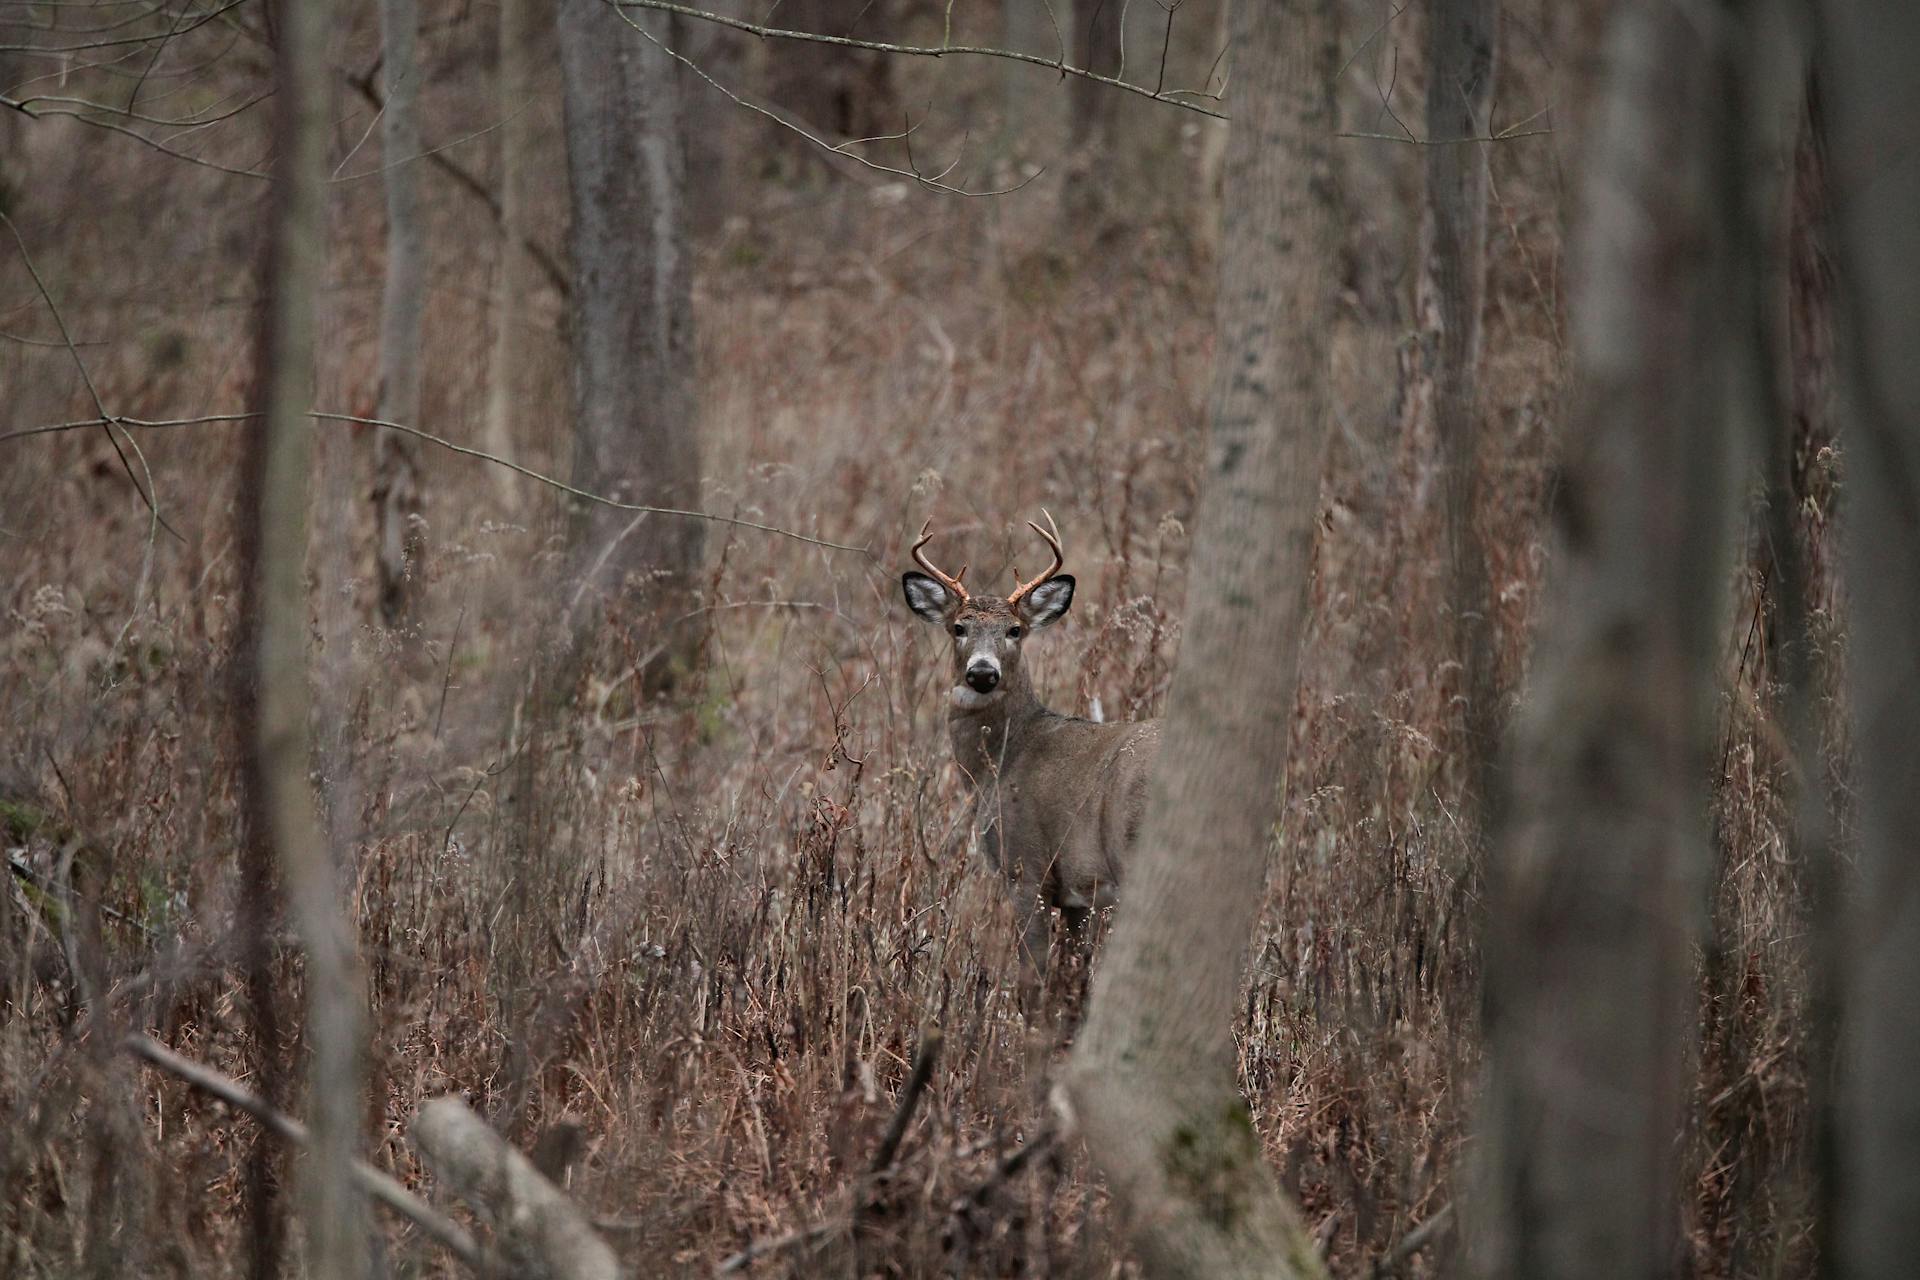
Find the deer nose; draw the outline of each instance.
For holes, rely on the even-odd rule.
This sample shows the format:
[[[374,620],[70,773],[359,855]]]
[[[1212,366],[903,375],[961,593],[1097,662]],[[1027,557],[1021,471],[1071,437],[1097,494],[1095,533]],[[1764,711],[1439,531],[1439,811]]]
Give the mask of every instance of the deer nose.
[[[1000,673],[995,667],[984,664],[969,666],[965,677],[967,685],[977,692],[986,693],[996,688],[1000,678]]]

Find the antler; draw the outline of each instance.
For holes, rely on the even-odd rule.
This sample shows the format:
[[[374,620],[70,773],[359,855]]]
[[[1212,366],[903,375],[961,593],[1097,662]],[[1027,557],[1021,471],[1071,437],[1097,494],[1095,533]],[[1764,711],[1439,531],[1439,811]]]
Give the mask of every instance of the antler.
[[[949,576],[939,569],[924,556],[922,548],[930,541],[932,521],[930,517],[923,527],[921,535],[911,548],[911,556],[917,564],[963,603],[970,598],[962,583],[968,566],[964,565],[957,575]]]
[[[1032,591],[1055,576],[1064,565],[1064,556],[1054,521],[1049,512],[1043,508],[1043,513],[1052,529],[1052,533],[1029,520],[1028,525],[1047,542],[1052,552],[1053,562],[1050,568],[1032,580],[1020,584],[1017,568],[1015,569],[1016,589],[1008,598],[1008,605],[1016,605]]]

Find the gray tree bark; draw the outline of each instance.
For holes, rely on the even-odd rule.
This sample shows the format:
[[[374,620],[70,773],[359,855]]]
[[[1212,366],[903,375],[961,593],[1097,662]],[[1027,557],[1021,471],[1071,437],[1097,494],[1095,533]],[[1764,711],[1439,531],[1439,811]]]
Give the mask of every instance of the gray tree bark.
[[[1119,93],[1084,77],[1073,77],[1068,87],[1069,140],[1062,208],[1069,230],[1102,227],[1112,216],[1121,193],[1122,177],[1115,144],[1115,125],[1120,113]],[[1072,6],[1070,47],[1073,65],[1110,77],[1120,71],[1122,0],[1081,0]]]
[[[1479,486],[1479,369],[1485,284],[1490,143],[1426,147],[1426,249],[1419,287],[1423,344],[1432,391],[1433,420],[1443,478],[1445,539],[1448,558],[1453,655],[1460,674],[1455,692],[1461,706],[1461,758],[1469,809],[1478,816],[1478,834],[1484,838],[1500,727],[1494,678],[1488,575],[1485,553],[1473,526]],[[1498,0],[1437,0],[1429,16],[1426,126],[1429,140],[1442,141],[1486,134],[1496,75]]]
[[[1912,1275],[1920,1248],[1920,1105],[1913,1074],[1920,1061],[1920,1004],[1913,985],[1920,968],[1920,864],[1913,847],[1920,824],[1920,754],[1914,750],[1914,726],[1920,723],[1920,370],[1912,351],[1920,328],[1920,172],[1912,158],[1920,137],[1920,85],[1911,58],[1920,38],[1920,9],[1901,0],[1822,4],[1823,84],[1829,90],[1833,185],[1840,253],[1841,405],[1847,502],[1846,573],[1850,603],[1850,669],[1858,795],[1858,894],[1842,932],[1848,1056],[1840,1097],[1841,1146],[1835,1199],[1838,1275],[1862,1279]]]
[[[1328,348],[1338,221],[1333,181],[1335,16],[1332,0],[1279,0],[1234,6],[1235,77],[1232,88],[1211,437],[1193,551],[1188,620],[1135,869],[1094,984],[1090,1012],[1063,1084],[1064,1103],[1125,1208],[1151,1274],[1163,1276],[1318,1276],[1324,1270],[1296,1212],[1275,1183],[1239,1091],[1231,1033],[1246,949],[1261,904],[1294,703],[1319,486],[1329,419]]]
[[[326,1280],[362,1276],[369,1258],[364,1213],[353,1183],[362,1100],[364,1018],[360,1005],[363,989],[337,874],[320,830],[309,778],[307,639],[309,609],[304,576],[313,439],[310,419],[315,347],[315,300],[323,267],[330,5],[320,0],[299,0],[278,6],[275,109],[276,157],[259,373],[264,424],[252,442],[246,525],[251,561],[244,618],[252,691],[246,734],[245,778],[250,820],[272,845],[294,922],[306,952],[307,1030],[311,1155],[301,1170],[308,1273]]]
[[[693,378],[694,344],[684,189],[685,160],[679,85],[674,64],[601,0],[559,0],[559,23],[569,172],[573,203],[574,482],[581,488],[627,501],[683,509],[698,505],[700,463]],[[705,531],[697,519],[627,514],[595,505],[578,522],[576,567],[586,593],[574,624],[589,627],[605,604],[663,609],[688,588],[701,557]],[[664,39],[664,14],[628,10],[628,15]]]
[[[1715,158],[1736,141],[1725,91],[1731,27],[1696,23],[1689,12],[1658,0],[1637,0],[1615,16],[1606,45],[1604,90],[1589,124],[1582,218],[1575,243],[1571,322],[1576,381],[1556,524],[1560,554],[1529,695],[1516,724],[1511,803],[1496,834],[1490,878],[1482,1205],[1468,1224],[1483,1252],[1475,1273],[1514,1278],[1670,1275],[1677,1263],[1677,1144],[1685,1088],[1685,1037],[1693,1022],[1694,949],[1703,929],[1709,856],[1706,785],[1712,758],[1716,639],[1721,635],[1737,465],[1724,410],[1730,390],[1719,295],[1729,206],[1715,180]]]
[[[536,0],[499,0],[497,109],[500,120],[500,240],[493,309],[494,339],[489,371],[485,436],[489,452],[512,458],[518,407],[527,393],[526,329],[529,304],[538,279],[536,267],[523,245],[528,233],[529,157],[533,127],[533,53],[536,37]],[[518,489],[515,477],[504,468],[490,468],[496,499],[509,513],[517,507]]]
[[[418,196],[420,142],[416,104],[419,76],[415,50],[418,26],[417,0],[380,0],[386,102],[382,118],[382,158],[387,218],[387,255],[381,314],[379,416],[387,421],[418,424],[421,404],[421,342],[424,300],[425,250]],[[400,433],[382,430],[375,434],[378,563],[382,612],[389,625],[400,620],[407,610],[411,572],[419,552],[420,483],[417,441]]]

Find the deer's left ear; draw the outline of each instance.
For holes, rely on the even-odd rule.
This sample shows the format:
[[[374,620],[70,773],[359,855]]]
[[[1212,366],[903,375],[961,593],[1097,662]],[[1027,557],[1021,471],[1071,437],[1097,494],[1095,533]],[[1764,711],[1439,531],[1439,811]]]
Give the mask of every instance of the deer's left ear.
[[[1076,582],[1072,575],[1060,574],[1033,588],[1020,602],[1018,610],[1031,628],[1037,629],[1050,625],[1066,614],[1071,606]]]

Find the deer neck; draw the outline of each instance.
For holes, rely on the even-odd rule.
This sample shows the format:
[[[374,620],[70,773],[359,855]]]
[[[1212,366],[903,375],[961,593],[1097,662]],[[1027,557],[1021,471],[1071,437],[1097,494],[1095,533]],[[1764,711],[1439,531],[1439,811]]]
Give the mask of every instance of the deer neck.
[[[1002,697],[979,709],[950,708],[949,725],[955,759],[973,787],[989,785],[991,779],[1005,772],[1019,756],[1031,729],[1051,712],[1041,703],[1023,671],[1016,670]]]

